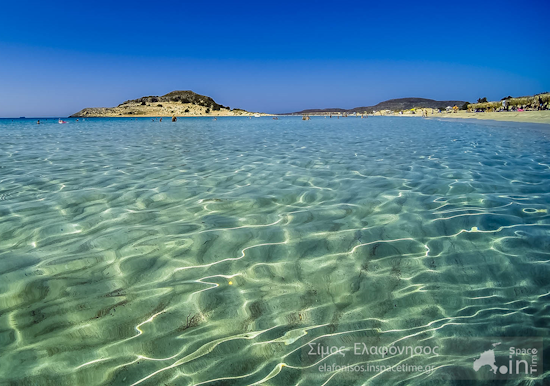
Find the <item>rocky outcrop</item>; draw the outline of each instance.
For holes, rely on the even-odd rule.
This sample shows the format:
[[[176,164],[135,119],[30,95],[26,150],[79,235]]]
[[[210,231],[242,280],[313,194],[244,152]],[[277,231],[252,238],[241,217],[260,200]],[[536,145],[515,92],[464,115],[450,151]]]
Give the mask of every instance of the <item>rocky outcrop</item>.
[[[118,106],[120,107],[129,104],[136,104],[145,105],[155,103],[171,102],[192,104],[206,107],[210,107],[213,111],[229,108],[217,103],[210,97],[198,94],[192,91],[174,91],[162,96],[148,96],[133,100],[129,100]]]
[[[106,108],[86,108],[70,116],[73,117],[109,117],[132,116],[200,116],[209,115],[216,116],[225,115],[229,116],[242,115],[252,115],[253,113],[240,109],[234,109],[217,103],[210,97],[198,94],[192,91],[174,91],[162,96],[148,96],[136,99],[126,101],[116,107]]]

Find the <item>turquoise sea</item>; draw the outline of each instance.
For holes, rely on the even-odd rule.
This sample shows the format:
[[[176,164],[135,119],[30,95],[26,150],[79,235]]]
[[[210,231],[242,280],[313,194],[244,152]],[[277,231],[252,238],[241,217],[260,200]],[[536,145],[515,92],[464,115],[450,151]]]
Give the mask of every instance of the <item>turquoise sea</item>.
[[[484,384],[498,378],[508,385],[550,385],[550,213],[550,127],[521,124],[430,120],[403,117],[337,118],[225,118],[153,122],[149,119],[67,119],[68,124],[27,119],[0,119],[0,385],[359,385]],[[517,376],[507,373],[509,347],[541,343],[536,357],[518,356],[537,371]],[[371,347],[425,347],[413,355],[382,355]],[[326,369],[335,363],[357,367],[354,371]],[[431,366],[432,371],[416,371],[405,366]],[[362,355],[352,352],[357,343]]]

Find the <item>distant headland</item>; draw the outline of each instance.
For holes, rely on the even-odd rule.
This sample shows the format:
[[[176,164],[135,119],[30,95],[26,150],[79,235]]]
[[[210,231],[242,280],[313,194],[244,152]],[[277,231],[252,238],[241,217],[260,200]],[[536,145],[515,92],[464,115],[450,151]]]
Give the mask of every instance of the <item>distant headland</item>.
[[[384,111],[389,110],[393,111],[408,110],[415,108],[421,108],[444,109],[448,106],[461,106],[469,102],[455,100],[449,101],[439,101],[431,99],[421,98],[401,98],[397,99],[392,99],[381,102],[373,106],[366,106],[349,109],[336,108],[314,109],[309,109],[291,113],[285,113],[281,115],[300,115],[304,114],[315,115],[325,115],[329,113],[347,113],[351,114],[356,113],[363,114],[370,114],[376,111]]]
[[[115,107],[86,108],[70,116],[73,117],[155,117],[188,116],[248,116],[258,114],[235,108],[234,109],[217,103],[210,97],[198,94],[192,91],[174,91],[162,96],[148,96],[126,101]]]

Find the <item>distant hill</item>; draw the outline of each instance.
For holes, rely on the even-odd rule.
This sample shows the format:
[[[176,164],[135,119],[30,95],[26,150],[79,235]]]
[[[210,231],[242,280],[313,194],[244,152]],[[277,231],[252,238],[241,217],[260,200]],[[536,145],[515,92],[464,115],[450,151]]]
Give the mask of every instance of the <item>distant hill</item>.
[[[296,114],[303,114],[322,113],[327,113],[334,112],[338,113],[347,112],[348,110],[340,108],[327,108],[323,109],[309,109],[303,110],[299,112],[293,113],[283,114],[281,115]]]
[[[431,99],[419,98],[401,98],[397,99],[392,99],[378,103],[377,105],[373,106],[358,107],[347,111],[352,112],[390,110],[407,110],[418,107],[421,108],[437,108],[457,105],[459,107],[466,103],[465,101],[439,101]]]
[[[218,104],[210,97],[198,94],[192,91],[188,90],[186,91],[173,91],[165,95],[161,96],[152,96],[144,97],[137,99],[133,100],[129,100],[119,105],[119,107],[128,104],[135,103],[139,103],[141,104],[146,103],[169,102],[175,102],[195,104],[195,105],[212,107],[210,108],[217,110],[228,107]]]
[[[401,98],[397,99],[392,99],[381,102],[373,106],[368,106],[358,107],[351,109],[332,108],[324,109],[308,109],[293,113],[288,113],[283,115],[298,114],[325,114],[330,112],[339,113],[337,112],[344,113],[342,112],[350,113],[359,112],[357,113],[385,110],[408,110],[414,108],[436,108],[456,105],[460,107],[467,102],[463,101],[439,101],[431,99],[421,98]]]
[[[136,99],[126,101],[116,107],[107,108],[103,107],[97,108],[86,108],[70,116],[73,117],[108,117],[131,116],[149,116],[153,117],[178,116],[194,116],[207,115],[220,116],[251,115],[254,114],[240,109],[232,109],[228,107],[217,103],[210,97],[198,94],[192,91],[174,91],[162,96],[147,96]]]

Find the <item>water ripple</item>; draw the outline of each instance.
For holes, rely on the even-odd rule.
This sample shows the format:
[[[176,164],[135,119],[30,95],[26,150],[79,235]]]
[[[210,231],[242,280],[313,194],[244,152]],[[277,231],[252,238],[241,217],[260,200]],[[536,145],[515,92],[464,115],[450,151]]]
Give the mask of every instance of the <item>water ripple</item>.
[[[306,122],[288,117],[276,121],[220,118],[216,121],[186,118],[174,124],[125,119],[95,119],[67,124],[0,123],[0,357],[0,379],[10,384],[242,385],[246,384],[295,385],[339,385],[349,381],[342,372],[317,373],[299,355],[308,345],[336,337],[352,342],[355,337],[368,337],[388,344],[414,340],[433,340],[441,346],[452,345],[452,338],[478,336],[535,336],[548,338],[550,286],[550,182],[549,139],[547,131],[414,119],[314,119]],[[433,375],[416,374],[394,379],[395,384],[423,384],[438,376],[449,381],[450,364],[471,368],[471,358],[454,353],[427,358],[437,369]],[[348,384],[384,384],[384,373],[369,373]],[[544,383],[550,376],[548,370],[536,380]],[[314,364],[330,362],[330,356]]]

